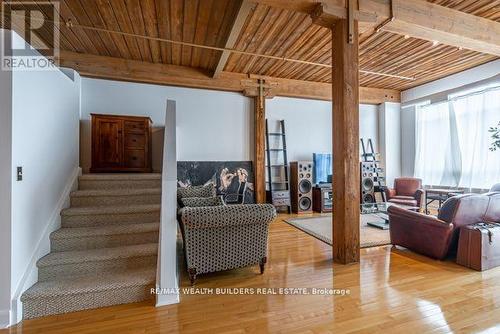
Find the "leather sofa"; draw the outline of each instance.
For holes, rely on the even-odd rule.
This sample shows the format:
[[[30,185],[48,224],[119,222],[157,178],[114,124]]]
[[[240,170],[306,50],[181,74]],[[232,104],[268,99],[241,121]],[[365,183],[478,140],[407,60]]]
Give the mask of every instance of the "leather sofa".
[[[496,183],[498,184],[493,185],[491,189],[490,188],[490,192],[500,192],[500,183]]]
[[[387,201],[392,203],[405,205],[417,207],[421,208],[423,201],[424,190],[422,188],[422,180],[418,178],[396,178],[394,184],[394,189],[387,188],[385,192]]]
[[[430,216],[393,206],[389,207],[388,212],[390,223],[390,235],[392,244],[404,247],[421,254],[437,259],[443,259],[456,254],[460,227],[467,225],[486,221],[491,222],[500,222],[500,192],[492,192],[484,195],[468,194],[456,196],[449,199],[444,203],[439,213],[438,217]]]

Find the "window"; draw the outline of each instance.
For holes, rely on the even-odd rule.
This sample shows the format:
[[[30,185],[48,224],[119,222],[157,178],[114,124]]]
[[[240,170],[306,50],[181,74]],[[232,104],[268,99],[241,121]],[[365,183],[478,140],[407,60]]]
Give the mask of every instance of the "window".
[[[488,88],[484,90],[466,95],[458,95],[445,102],[421,106],[417,106],[416,121],[416,148],[415,175],[422,178],[425,184],[430,185],[458,186],[468,188],[477,188],[488,189],[491,185],[500,181],[500,152],[493,152],[489,150],[491,139],[488,129],[497,125],[500,120],[500,87]]]

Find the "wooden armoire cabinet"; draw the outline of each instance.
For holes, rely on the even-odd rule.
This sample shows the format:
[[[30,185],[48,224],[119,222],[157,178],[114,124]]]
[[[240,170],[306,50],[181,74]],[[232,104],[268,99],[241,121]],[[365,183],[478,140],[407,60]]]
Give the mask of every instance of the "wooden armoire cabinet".
[[[92,133],[91,137],[92,145],[92,151],[91,172],[152,172],[151,130],[152,122],[149,117],[122,116],[95,114],[91,114],[92,122]]]

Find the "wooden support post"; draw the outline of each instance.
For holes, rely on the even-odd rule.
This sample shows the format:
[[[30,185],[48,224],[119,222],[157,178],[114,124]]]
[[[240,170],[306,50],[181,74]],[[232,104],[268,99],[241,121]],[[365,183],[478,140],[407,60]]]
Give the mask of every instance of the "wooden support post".
[[[255,197],[256,203],[266,203],[265,167],[265,121],[266,117],[265,112],[265,99],[262,79],[258,79],[259,83],[258,93],[254,100],[254,140],[255,144],[254,149],[254,175]]]
[[[333,260],[344,264],[358,262],[360,245],[359,237],[360,231],[360,203],[359,142],[359,83],[358,68],[359,64],[358,53],[358,22],[342,19],[337,21],[333,28],[332,38],[333,58],[333,71],[332,75],[333,89],[332,93],[333,107],[333,207]],[[349,39],[349,24],[352,28],[352,45]]]

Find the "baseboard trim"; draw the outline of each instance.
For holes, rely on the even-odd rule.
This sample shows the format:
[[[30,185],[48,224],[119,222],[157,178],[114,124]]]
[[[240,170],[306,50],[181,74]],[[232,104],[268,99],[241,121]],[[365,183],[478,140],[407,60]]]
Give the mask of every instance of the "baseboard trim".
[[[50,252],[50,234],[61,226],[60,213],[62,209],[69,207],[70,203],[70,193],[78,189],[78,178],[82,173],[81,167],[77,167],[67,181],[66,185],[52,213],[42,234],[37,243],[28,265],[25,270],[21,280],[17,287],[14,295],[11,301],[10,326],[19,323],[22,319],[22,303],[20,300],[21,294],[25,291],[35,283],[36,283],[38,276],[38,270],[36,263],[39,259]]]

